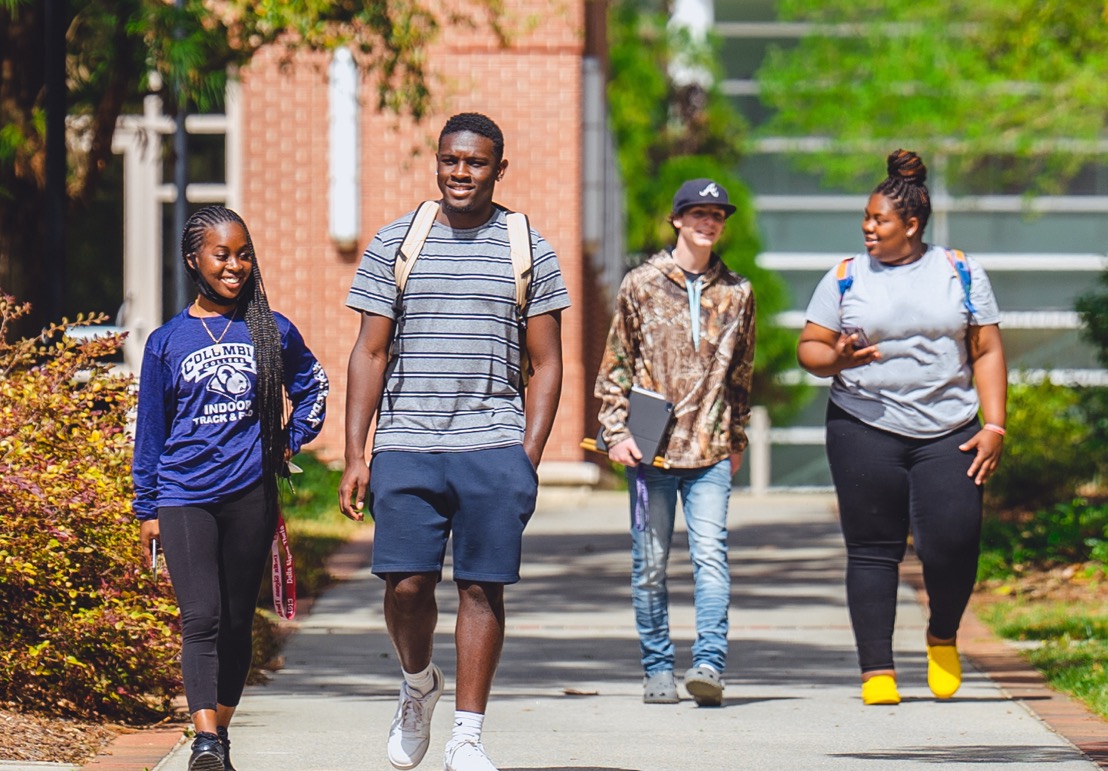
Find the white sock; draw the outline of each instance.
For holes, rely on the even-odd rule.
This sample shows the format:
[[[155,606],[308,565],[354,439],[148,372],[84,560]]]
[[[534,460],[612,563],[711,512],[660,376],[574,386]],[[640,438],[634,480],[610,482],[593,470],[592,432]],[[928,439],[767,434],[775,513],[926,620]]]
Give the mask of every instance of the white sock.
[[[408,686],[409,690],[413,691],[421,695],[425,695],[433,689],[434,685],[434,676],[430,661],[426,668],[417,673],[410,673],[402,669],[404,679]]]
[[[452,740],[470,739],[477,742],[480,741],[485,714],[456,710],[454,714],[454,722],[452,736]]]

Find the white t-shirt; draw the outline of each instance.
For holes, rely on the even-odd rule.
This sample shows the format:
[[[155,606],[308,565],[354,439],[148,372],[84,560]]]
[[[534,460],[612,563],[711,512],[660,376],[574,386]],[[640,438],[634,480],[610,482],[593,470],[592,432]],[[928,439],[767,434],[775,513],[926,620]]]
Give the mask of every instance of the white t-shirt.
[[[841,295],[834,267],[819,282],[806,311],[806,320],[835,331],[852,327],[861,328],[870,343],[875,344],[882,357],[869,364],[844,370],[832,380],[830,401],[868,425],[909,437],[931,438],[948,433],[972,419],[980,408],[967,351],[967,326],[998,324],[999,310],[987,275],[975,260],[967,257],[971,274],[971,300],[976,312],[971,315],[965,304],[963,286],[943,247],[931,246],[921,259],[907,265],[887,266],[866,254],[856,255],[852,265],[853,285]]]

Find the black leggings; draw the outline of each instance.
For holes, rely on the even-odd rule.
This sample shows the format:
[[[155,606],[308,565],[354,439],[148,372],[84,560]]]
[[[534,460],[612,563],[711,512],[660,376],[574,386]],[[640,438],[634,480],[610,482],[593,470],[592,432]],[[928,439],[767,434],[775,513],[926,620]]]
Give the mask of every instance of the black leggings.
[[[250,667],[252,655],[252,624],[264,569],[276,527],[276,510],[266,512],[264,487],[261,482],[238,497],[213,505],[158,508],[158,519],[162,546],[180,611],[182,627],[182,671],[189,712],[238,705]]]
[[[929,632],[938,639],[954,638],[975,583],[982,518],[982,490],[966,474],[975,454],[957,449],[980,429],[976,419],[947,435],[930,439],[913,439],[868,426],[829,402],[827,417],[827,451],[838,500],[841,525],[847,552],[847,599],[862,672],[894,668],[892,646],[899,568],[911,531],[914,549],[921,562],[930,605]]]

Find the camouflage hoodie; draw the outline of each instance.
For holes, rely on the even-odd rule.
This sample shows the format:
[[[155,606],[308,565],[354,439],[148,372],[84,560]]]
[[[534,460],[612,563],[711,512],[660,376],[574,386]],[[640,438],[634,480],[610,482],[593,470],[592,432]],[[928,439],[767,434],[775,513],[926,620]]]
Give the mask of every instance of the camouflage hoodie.
[[[602,404],[599,416],[604,439],[610,446],[631,436],[626,424],[629,392],[633,385],[660,392],[674,403],[675,424],[664,456],[674,468],[697,468],[711,465],[746,448],[747,439],[744,427],[749,418],[755,341],[754,298],[750,282],[728,269],[714,253],[702,280],[699,350],[694,351],[686,276],[669,250],[661,251],[627,274],[620,287],[616,309],[594,390]]]

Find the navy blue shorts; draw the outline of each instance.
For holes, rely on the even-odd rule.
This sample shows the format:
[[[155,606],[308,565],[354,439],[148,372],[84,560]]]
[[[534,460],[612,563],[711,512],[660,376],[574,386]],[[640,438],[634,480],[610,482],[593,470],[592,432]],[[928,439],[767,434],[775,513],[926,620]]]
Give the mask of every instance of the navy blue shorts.
[[[381,451],[371,460],[370,499],[375,525],[372,572],[377,575],[392,573],[437,573],[441,576],[448,537],[452,536],[453,580],[508,584],[518,582],[523,531],[535,508],[538,482],[536,472],[521,444],[507,447],[465,452],[429,452]]]

